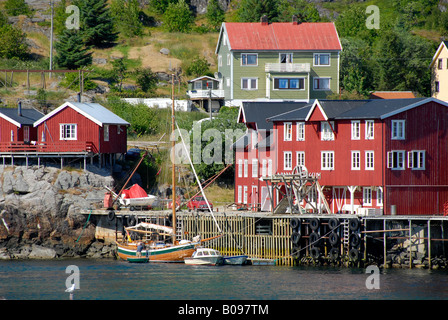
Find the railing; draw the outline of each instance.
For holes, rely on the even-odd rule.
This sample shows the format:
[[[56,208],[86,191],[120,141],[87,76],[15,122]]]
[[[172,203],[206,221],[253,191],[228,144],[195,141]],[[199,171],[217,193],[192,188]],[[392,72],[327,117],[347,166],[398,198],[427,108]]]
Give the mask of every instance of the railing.
[[[17,153],[21,152],[30,153],[60,152],[83,152],[94,153],[98,152],[93,142],[69,141],[64,142],[4,142],[0,142],[0,152]]]
[[[210,90],[190,90],[186,93],[191,97],[189,98],[210,98],[208,97],[215,98],[224,98],[224,90],[211,90],[211,92],[210,94]]]
[[[310,72],[310,64],[308,63],[296,64],[298,63],[266,63],[265,66],[265,72],[269,72],[290,73],[306,73]]]

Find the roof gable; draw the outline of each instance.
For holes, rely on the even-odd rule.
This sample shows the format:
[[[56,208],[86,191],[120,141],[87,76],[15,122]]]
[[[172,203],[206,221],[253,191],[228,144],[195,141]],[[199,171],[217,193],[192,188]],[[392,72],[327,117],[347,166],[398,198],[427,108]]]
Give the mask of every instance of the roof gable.
[[[21,115],[18,114],[18,108],[0,108],[0,117],[20,128],[23,125],[33,125],[34,122],[42,117],[44,114],[35,109],[31,109],[23,108],[21,110]]]
[[[128,122],[119,117],[109,110],[101,105],[97,103],[66,102],[33,124],[36,127],[41,123],[52,117],[66,108],[69,107],[73,109],[98,125],[102,127],[105,124],[130,125]]]
[[[218,47],[222,41],[223,33],[227,34],[228,40],[231,50],[245,50],[256,51],[271,50],[275,51],[288,50],[301,51],[299,50],[311,51],[328,50],[332,51],[335,50],[340,51],[342,48],[336,28],[334,23],[322,23],[324,22],[294,24],[295,23],[272,23],[265,25],[258,23],[223,23],[218,42]]]
[[[442,41],[437,50],[436,51],[435,55],[434,55],[432,60],[430,64],[430,68],[432,68],[434,66],[435,62],[442,51],[443,49],[448,50],[448,41]]]
[[[328,121],[328,117],[325,112],[318,100],[315,100],[305,119],[305,121]]]

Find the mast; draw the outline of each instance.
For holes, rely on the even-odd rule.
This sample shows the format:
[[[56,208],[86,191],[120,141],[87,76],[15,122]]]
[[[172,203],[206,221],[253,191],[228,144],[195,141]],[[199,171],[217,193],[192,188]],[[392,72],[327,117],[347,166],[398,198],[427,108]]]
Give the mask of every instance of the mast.
[[[176,169],[175,162],[175,141],[173,136],[171,138],[172,140],[171,158],[172,164],[172,221],[174,234],[173,237],[173,244],[176,244],[177,225],[176,216],[176,193],[175,170]],[[171,131],[172,135],[173,135],[175,128],[175,113],[174,100],[174,74],[172,74],[172,129]]]

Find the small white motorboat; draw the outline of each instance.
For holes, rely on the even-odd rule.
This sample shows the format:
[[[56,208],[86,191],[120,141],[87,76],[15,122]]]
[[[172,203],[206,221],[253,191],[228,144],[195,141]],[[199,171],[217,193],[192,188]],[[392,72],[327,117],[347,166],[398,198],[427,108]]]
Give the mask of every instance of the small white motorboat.
[[[197,248],[196,250],[190,258],[184,258],[184,260],[185,264],[192,265],[219,265],[223,264],[223,257],[220,253],[219,251],[209,248]]]

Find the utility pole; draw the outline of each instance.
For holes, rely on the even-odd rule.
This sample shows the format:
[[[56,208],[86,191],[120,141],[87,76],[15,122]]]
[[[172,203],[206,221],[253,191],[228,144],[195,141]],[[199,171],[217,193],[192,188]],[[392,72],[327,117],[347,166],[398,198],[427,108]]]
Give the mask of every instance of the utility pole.
[[[54,26],[53,22],[54,12],[54,7],[53,0],[50,0],[51,12],[51,24],[50,43],[50,61],[49,69],[50,71],[49,76],[50,80],[52,76],[52,72],[51,72],[53,64],[53,32]]]

